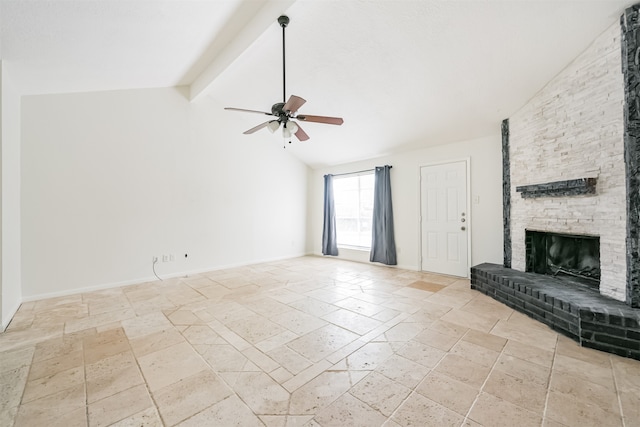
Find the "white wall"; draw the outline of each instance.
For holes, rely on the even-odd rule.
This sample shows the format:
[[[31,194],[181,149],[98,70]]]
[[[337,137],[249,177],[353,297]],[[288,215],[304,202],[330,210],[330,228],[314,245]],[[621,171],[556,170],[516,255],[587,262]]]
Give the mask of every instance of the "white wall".
[[[1,84],[2,88],[2,164],[1,168],[2,178],[2,205],[1,262],[2,266],[1,273],[2,277],[1,288],[2,297],[1,301],[2,331],[6,328],[21,303],[21,249],[20,230],[21,226],[20,197],[20,121],[21,97],[11,78],[10,67],[4,60],[1,65],[2,80]]]
[[[28,96],[22,99],[22,278],[24,299],[33,299],[99,287],[137,282],[153,278],[152,255],[174,254],[176,261],[156,264],[160,277],[301,255],[305,254],[307,167],[286,153],[267,131],[264,138],[247,138],[232,126],[225,125],[222,107],[207,97],[194,104],[188,102],[182,89],[169,88],[58,95]]]
[[[470,219],[472,244],[470,266],[485,262],[502,263],[502,169],[501,136],[497,134],[489,137],[432,147],[355,163],[314,170],[312,176],[310,199],[310,218],[313,224],[310,239],[313,243],[312,251],[316,254],[321,254],[323,218],[323,175],[330,173],[343,173],[367,169],[387,164],[392,165],[391,178],[396,244],[398,251],[398,267],[416,270],[420,270],[420,206],[419,202],[420,182],[420,167],[432,164],[469,158],[471,173],[470,179],[472,200],[478,197],[479,203],[472,203],[469,215]],[[340,258],[368,262],[369,253],[339,249]]]

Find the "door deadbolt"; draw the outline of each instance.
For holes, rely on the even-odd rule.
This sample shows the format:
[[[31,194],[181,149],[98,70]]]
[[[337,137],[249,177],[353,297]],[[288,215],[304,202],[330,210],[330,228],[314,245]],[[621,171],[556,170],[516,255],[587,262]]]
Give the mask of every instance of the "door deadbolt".
[[[461,221],[462,222],[464,223],[466,220],[465,218],[462,218]]]

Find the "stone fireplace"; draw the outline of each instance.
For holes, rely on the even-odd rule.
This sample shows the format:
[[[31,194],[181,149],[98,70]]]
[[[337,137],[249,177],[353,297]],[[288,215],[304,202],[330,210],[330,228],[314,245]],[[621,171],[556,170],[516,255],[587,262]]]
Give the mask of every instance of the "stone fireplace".
[[[640,38],[639,7],[628,8],[620,22],[614,23],[563,71],[502,125],[503,151],[504,265],[483,264],[472,268],[471,286],[540,321],[587,346],[640,360],[640,128],[640,87],[640,66],[637,62],[640,46],[635,45]]]

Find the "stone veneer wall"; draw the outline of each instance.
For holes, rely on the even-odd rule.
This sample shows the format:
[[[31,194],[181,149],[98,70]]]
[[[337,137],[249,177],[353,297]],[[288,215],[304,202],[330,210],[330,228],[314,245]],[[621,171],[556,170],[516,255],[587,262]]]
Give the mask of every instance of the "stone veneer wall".
[[[602,294],[624,302],[626,294],[626,186],[625,182],[623,106],[624,102],[624,87],[621,69],[621,32],[620,23],[616,22],[520,110],[509,118],[509,155],[511,178],[510,226],[512,250],[512,268],[525,271],[525,229],[575,234],[600,235],[601,267],[602,273],[600,289]],[[562,197],[523,198],[515,189],[519,186],[591,177],[597,177],[596,194]]]

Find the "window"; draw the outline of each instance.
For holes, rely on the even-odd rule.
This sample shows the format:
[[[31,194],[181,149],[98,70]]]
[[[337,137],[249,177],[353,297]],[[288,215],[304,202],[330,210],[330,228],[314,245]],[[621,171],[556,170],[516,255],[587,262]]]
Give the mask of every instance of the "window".
[[[372,237],[372,219],[374,192],[374,173],[367,173],[353,176],[336,177],[333,182],[334,197],[336,216],[336,236],[338,245],[370,249]]]

